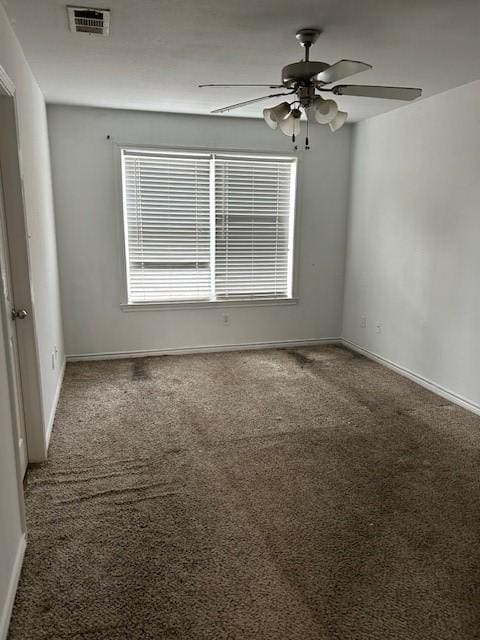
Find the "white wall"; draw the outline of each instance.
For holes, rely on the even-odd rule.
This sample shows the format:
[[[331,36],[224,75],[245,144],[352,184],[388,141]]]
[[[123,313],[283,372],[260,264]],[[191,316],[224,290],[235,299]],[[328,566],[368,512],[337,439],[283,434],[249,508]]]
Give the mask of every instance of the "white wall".
[[[294,306],[278,306],[229,308],[231,324],[223,327],[220,308],[122,312],[119,304],[125,300],[121,239],[122,212],[118,192],[118,167],[115,163],[114,141],[142,144],[290,152],[292,146],[282,134],[270,130],[263,122],[255,120],[176,115],[49,105],[48,112],[54,186],[62,302],[66,349],[69,355],[159,350],[173,348],[339,337],[340,333],[343,295],[343,278],[350,153],[350,126],[332,135],[326,127],[316,127],[311,138],[312,149],[301,158],[301,205],[298,244],[299,303]]]
[[[352,166],[351,208],[349,223],[343,333],[345,338],[479,405],[480,399],[480,82],[475,82],[364,122],[355,127]],[[360,328],[362,314],[367,315],[367,328]],[[382,333],[376,333],[376,322],[382,322]]]
[[[2,6],[0,6],[0,63],[16,86],[17,118],[22,163],[29,259],[30,263],[34,326],[37,339],[37,366],[41,392],[40,400],[44,433],[50,428],[55,407],[56,395],[64,355],[60,304],[53,204],[46,111],[43,96],[32,74]],[[56,367],[52,368],[51,355],[56,346],[58,353]],[[41,451],[36,457],[41,459]]]

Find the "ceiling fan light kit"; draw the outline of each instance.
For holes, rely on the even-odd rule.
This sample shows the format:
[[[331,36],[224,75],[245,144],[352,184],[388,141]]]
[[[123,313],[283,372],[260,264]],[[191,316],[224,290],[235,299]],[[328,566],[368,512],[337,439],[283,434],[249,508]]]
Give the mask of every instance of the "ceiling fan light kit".
[[[346,112],[338,110],[336,114],[332,120],[328,123],[331,131],[334,132],[341,128],[346,121],[347,119],[348,114]]]
[[[278,129],[284,134],[290,137],[294,143],[301,130],[301,120],[302,114],[306,115],[307,134],[305,140],[305,148],[309,149],[308,134],[309,123],[328,124],[331,131],[335,132],[345,124],[348,116],[347,112],[339,110],[336,102],[332,98],[324,99],[320,93],[328,92],[334,95],[379,98],[409,101],[421,96],[422,90],[417,88],[356,85],[342,85],[328,86],[345,78],[373,68],[369,64],[352,60],[341,60],[332,65],[324,62],[310,61],[310,48],[321,34],[321,29],[305,28],[297,31],[296,38],[305,50],[304,60],[284,66],[281,75],[281,84],[254,85],[250,84],[198,85],[202,87],[216,87],[263,86],[272,89],[286,89],[287,92],[275,93],[216,109],[210,113],[218,114],[279,96],[294,96],[291,103],[285,101],[275,106],[263,110],[263,116],[266,123],[271,129]]]
[[[273,129],[277,129],[279,122],[287,117],[290,113],[290,104],[287,102],[283,102],[278,105],[271,108],[267,108],[263,110],[263,116],[265,121],[269,127]]]
[[[298,136],[301,128],[300,123],[301,111],[293,109],[287,117],[280,121],[279,126],[281,132],[285,135],[291,137],[294,141],[296,136]]]
[[[317,96],[313,101],[312,107],[314,115],[315,121],[320,124],[328,124],[334,119],[338,112],[338,107],[337,103],[333,100],[329,99],[325,100],[321,96]]]

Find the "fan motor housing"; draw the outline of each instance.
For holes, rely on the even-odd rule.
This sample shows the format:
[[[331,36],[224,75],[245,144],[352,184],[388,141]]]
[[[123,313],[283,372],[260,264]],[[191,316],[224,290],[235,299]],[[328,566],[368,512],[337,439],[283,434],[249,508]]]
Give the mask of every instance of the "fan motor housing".
[[[282,83],[289,88],[294,88],[299,85],[305,85],[312,81],[312,77],[329,67],[330,65],[324,62],[310,61],[300,61],[302,62],[293,63],[286,66],[282,69]]]

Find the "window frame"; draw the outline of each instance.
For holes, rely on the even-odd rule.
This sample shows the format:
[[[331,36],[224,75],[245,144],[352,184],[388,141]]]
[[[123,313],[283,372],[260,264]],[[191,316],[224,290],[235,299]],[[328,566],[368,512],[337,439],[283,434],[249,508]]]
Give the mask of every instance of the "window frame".
[[[246,307],[289,306],[298,304],[298,276],[299,230],[301,214],[301,168],[302,152],[290,153],[273,150],[263,151],[248,149],[241,149],[202,147],[166,146],[136,143],[125,143],[114,141],[115,173],[117,185],[117,201],[120,214],[119,234],[121,250],[120,255],[121,278],[122,290],[120,296],[120,307],[122,311],[155,311],[171,309],[203,309],[219,307]],[[290,279],[291,283],[291,296],[286,298],[273,298],[226,300],[205,300],[157,301],[133,302],[129,301],[128,284],[128,239],[125,190],[122,154],[123,150],[143,152],[208,156],[217,155],[237,157],[283,158],[294,160],[293,197],[293,218],[291,222],[289,242],[293,252],[291,263]]]

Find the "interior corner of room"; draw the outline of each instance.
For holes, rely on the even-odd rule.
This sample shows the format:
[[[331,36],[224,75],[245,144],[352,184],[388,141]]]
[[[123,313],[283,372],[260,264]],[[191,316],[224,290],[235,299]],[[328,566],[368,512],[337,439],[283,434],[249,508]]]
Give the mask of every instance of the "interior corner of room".
[[[258,377],[260,393],[275,394],[271,375],[300,376],[309,400],[334,383],[327,373],[331,344],[384,366],[372,375],[371,397],[382,397],[382,372],[389,369],[444,399],[444,407],[457,405],[480,416],[480,250],[480,118],[480,83],[473,53],[478,52],[472,27],[480,18],[474,3],[462,2],[466,13],[446,45],[452,68],[444,71],[437,61],[446,32],[440,19],[416,46],[394,41],[395,24],[403,35],[413,15],[424,28],[436,10],[428,3],[409,11],[391,6],[385,32],[360,17],[356,36],[339,8],[337,28],[349,42],[345,52],[326,27],[315,47],[332,48],[332,58],[374,56],[379,70],[374,82],[424,86],[424,97],[408,104],[374,99],[368,107],[356,93],[326,88],[337,101],[335,113],[353,107],[346,126],[336,130],[300,113],[303,95],[281,115],[285,135],[276,130],[275,113],[262,114],[255,91],[195,94],[200,89],[176,82],[167,68],[165,91],[140,73],[134,43],[125,58],[125,91],[114,59],[117,24],[125,31],[132,9],[122,0],[111,2],[110,43],[95,33],[69,33],[65,7],[49,1],[14,0],[0,5],[0,252],[3,289],[0,338],[0,640],[6,639],[27,542],[23,484],[28,465],[49,465],[49,441],[57,436],[56,411],[68,367],[80,379],[112,376],[113,402],[134,401],[114,376],[124,376],[123,359],[200,354],[187,365],[216,380],[229,367],[243,366],[231,353],[269,349],[261,375],[253,362],[242,373]],[[270,53],[263,42],[264,67],[276,68],[300,55],[294,24],[267,25],[258,7],[243,29],[231,7],[224,18],[234,31],[234,46],[246,56],[238,66],[242,80],[255,65],[256,19],[269,30]],[[194,82],[208,80],[203,64],[210,55],[212,80],[219,80],[222,64],[209,48],[216,33],[224,56],[230,41],[224,30],[211,24],[204,38],[188,20],[184,28],[193,42],[179,55],[191,65],[200,56]],[[78,77],[72,66],[69,83],[52,46],[30,34],[33,22],[41,29],[60,29],[57,43],[70,62],[78,60]],[[336,404],[311,419],[337,420],[354,394],[351,378],[334,396]],[[243,118],[210,115],[210,108],[252,96]],[[419,412],[436,413],[440,402],[420,395],[408,414],[422,428]],[[321,353],[326,353],[324,387],[310,387],[308,366],[320,368]],[[337,352],[335,375],[350,366],[360,385],[363,368]],[[296,373],[276,350],[299,351]],[[444,428],[479,429],[468,417]],[[204,359],[208,353],[226,352],[224,365]],[[442,1],[438,10],[450,25],[453,9]],[[71,54],[69,37],[91,39],[92,52],[78,39]],[[259,435],[257,456],[265,455],[267,432]],[[169,376],[177,381],[186,371],[173,363]],[[361,416],[384,410],[374,403],[361,408]],[[203,448],[200,425],[192,438],[197,451]],[[411,454],[404,452],[391,452],[391,465]],[[138,96],[128,92],[138,69]],[[153,43],[141,51],[145,59],[156,54]],[[182,450],[172,435],[168,454]],[[227,81],[232,73],[231,55],[223,70]],[[93,92],[81,100],[75,84]],[[98,410],[99,422],[113,409],[106,406]],[[82,54],[99,65],[82,66]],[[414,387],[402,386],[401,393],[417,393]],[[209,411],[215,414],[215,401],[209,396]],[[378,39],[367,41],[370,26]],[[166,7],[170,24],[178,20]],[[273,111],[278,97],[265,103]],[[174,55],[163,53],[168,67]],[[291,389],[303,388],[296,377]],[[164,36],[174,48],[171,31]],[[52,81],[56,69],[63,81]]]

